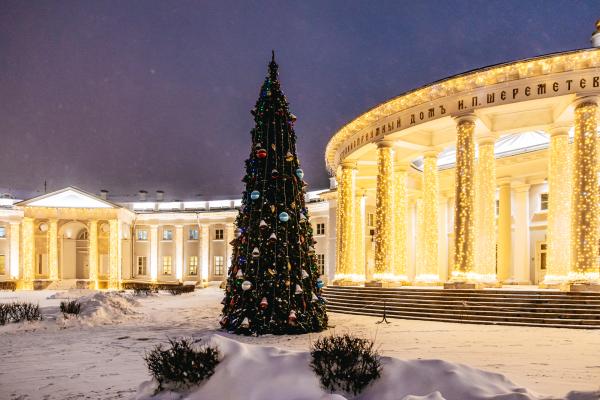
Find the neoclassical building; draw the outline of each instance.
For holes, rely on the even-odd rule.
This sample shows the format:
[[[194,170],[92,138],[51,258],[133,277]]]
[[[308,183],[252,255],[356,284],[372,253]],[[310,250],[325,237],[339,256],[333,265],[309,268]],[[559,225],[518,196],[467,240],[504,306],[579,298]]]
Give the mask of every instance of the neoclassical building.
[[[68,288],[120,288],[124,282],[192,283],[201,284],[225,279],[231,256],[231,241],[234,237],[234,222],[241,200],[197,201],[164,201],[164,192],[158,191],[151,201],[145,191],[140,191],[137,202],[114,202],[105,190],[97,195],[72,187],[61,190],[23,201],[6,198],[0,199],[0,281],[16,281],[19,289]],[[309,192],[306,196],[317,243],[315,247],[320,268],[323,272],[328,270],[328,243],[334,241],[329,239],[329,212],[328,203],[320,199],[317,192]]]
[[[488,67],[453,76],[416,89],[384,102],[352,120],[333,135],[326,148],[325,160],[331,174],[337,178],[337,227],[335,284],[389,286],[408,284],[471,288],[507,284],[532,284],[576,290],[594,288],[599,278],[598,106],[600,99],[600,30],[593,35],[594,48],[552,54]]]

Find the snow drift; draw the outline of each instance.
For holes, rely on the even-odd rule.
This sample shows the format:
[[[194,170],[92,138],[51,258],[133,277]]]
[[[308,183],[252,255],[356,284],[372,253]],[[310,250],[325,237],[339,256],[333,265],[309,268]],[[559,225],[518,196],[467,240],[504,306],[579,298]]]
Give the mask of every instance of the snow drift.
[[[549,398],[537,394],[515,384],[500,374],[483,371],[465,365],[436,360],[403,360],[382,356],[383,369],[381,378],[369,386],[359,395],[355,397],[346,393],[328,393],[321,388],[318,378],[310,368],[310,354],[306,352],[299,352],[246,344],[222,336],[214,335],[208,340],[214,345],[218,346],[223,356],[222,361],[217,367],[214,375],[207,381],[185,393],[162,392],[153,396],[157,384],[152,381],[143,382],[139,387],[136,399],[140,400],[153,399],[186,399],[190,400],[219,399],[269,400],[274,399],[299,400],[341,400],[345,399],[410,400],[537,400]],[[580,400],[598,399],[598,393],[588,393],[576,398]],[[567,399],[576,399],[568,395]]]
[[[60,292],[48,297],[54,299],[77,300],[81,305],[81,309],[80,313],[77,317],[73,316],[62,317],[59,315],[57,320],[62,321],[65,325],[78,324],[84,324],[88,326],[111,324],[129,319],[138,312],[134,309],[138,304],[136,300],[130,295],[126,293],[110,291],[106,292],[93,292],[86,294],[81,291],[70,291],[68,292]]]

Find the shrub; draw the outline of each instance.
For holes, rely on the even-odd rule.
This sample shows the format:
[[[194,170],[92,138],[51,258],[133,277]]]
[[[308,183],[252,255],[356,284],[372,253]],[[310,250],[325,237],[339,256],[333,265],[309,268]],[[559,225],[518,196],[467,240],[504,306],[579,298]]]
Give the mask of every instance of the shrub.
[[[196,286],[192,285],[182,285],[180,286],[175,286],[168,288],[169,293],[173,295],[179,295],[183,293],[189,293],[194,291]]]
[[[170,348],[164,349],[161,343],[144,356],[149,371],[159,384],[158,391],[162,390],[165,386],[179,388],[186,388],[207,379],[213,375],[216,366],[220,360],[220,355],[218,348],[207,345],[195,346],[193,339],[187,338],[169,339]]]
[[[323,387],[332,391],[339,390],[356,395],[372,382],[380,377],[382,368],[379,354],[374,348],[374,341],[345,334],[319,338],[312,346],[311,351],[312,360],[311,365],[312,369],[318,376]]]
[[[137,288],[133,288],[134,296],[148,296],[153,292],[151,288],[147,287],[135,287]]]
[[[35,305],[31,303],[24,303],[12,302],[14,303],[0,304],[0,326],[10,322],[19,323],[17,322],[25,321],[42,320],[42,316],[38,305]]]
[[[80,314],[81,307],[81,303],[80,303],[76,300],[71,300],[69,301],[61,301],[60,306],[60,310],[63,314],[63,315],[67,316],[67,314],[76,315],[76,316]]]

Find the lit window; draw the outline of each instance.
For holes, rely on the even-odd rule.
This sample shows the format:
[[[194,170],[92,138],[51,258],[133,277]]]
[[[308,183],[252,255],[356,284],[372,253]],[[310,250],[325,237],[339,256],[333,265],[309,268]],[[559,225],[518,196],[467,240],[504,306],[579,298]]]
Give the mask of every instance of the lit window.
[[[147,230],[139,229],[137,231],[137,240],[140,241],[147,241],[148,239],[148,232]]]
[[[368,216],[368,226],[372,226],[371,227],[375,226],[375,215],[373,213],[369,213]]]
[[[191,256],[189,257],[188,270],[188,274],[191,275],[197,275],[198,267],[198,256]]]
[[[214,275],[223,275],[224,265],[224,257],[222,256],[215,256],[214,259]]]
[[[172,240],[173,236],[173,232],[172,229],[163,229],[162,241],[163,240]]]
[[[0,226],[0,238],[6,238],[6,228],[4,226]]]
[[[191,240],[198,240],[199,234],[198,229],[194,228],[190,228],[188,232],[188,239]]]
[[[0,255],[0,275],[5,275],[6,273],[5,255]]]
[[[147,257],[145,256],[138,256],[137,259],[138,272],[136,273],[139,275],[146,275],[147,273]]]
[[[540,196],[540,209],[541,211],[548,210],[548,193],[542,193]]]
[[[325,224],[323,223],[318,223],[316,226],[317,235],[324,235],[325,233]]]
[[[224,237],[224,233],[223,229],[216,229],[215,232],[215,240],[223,240]]]
[[[163,275],[171,275],[172,273],[172,257],[170,256],[163,256]]]
[[[322,275],[324,274],[325,259],[325,255],[323,254],[317,254],[317,266],[319,274]]]
[[[499,214],[499,210],[500,204],[499,200],[496,200],[495,203],[495,215],[498,216]]]

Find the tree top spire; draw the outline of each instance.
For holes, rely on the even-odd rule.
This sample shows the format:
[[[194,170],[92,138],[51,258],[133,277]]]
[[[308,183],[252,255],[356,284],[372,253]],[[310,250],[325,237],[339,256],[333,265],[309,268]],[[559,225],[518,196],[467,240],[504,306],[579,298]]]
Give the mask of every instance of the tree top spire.
[[[277,75],[278,65],[275,61],[275,53],[273,49],[272,51],[272,58],[270,63],[269,64],[269,75],[273,78],[275,78]]]

